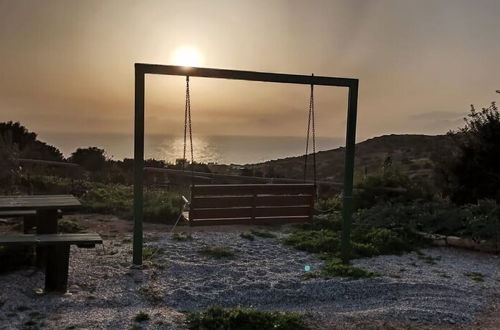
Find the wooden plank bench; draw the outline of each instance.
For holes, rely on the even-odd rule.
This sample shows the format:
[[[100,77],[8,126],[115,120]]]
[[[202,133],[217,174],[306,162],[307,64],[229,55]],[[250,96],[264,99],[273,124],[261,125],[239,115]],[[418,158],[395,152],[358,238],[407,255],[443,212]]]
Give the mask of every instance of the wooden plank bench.
[[[29,246],[33,246],[38,247],[42,246],[46,247],[47,252],[47,256],[45,278],[45,291],[49,292],[52,291],[66,292],[67,289],[70,246],[73,245],[84,248],[93,248],[97,244],[102,244],[102,239],[97,233],[84,233],[80,234],[52,234],[30,235],[10,235],[0,236],[0,246],[14,247]]]
[[[269,224],[311,221],[313,216],[315,189],[314,184],[225,184],[223,185],[194,185],[191,189],[191,201],[186,200],[189,211],[183,212],[183,217],[190,226],[245,224]]]

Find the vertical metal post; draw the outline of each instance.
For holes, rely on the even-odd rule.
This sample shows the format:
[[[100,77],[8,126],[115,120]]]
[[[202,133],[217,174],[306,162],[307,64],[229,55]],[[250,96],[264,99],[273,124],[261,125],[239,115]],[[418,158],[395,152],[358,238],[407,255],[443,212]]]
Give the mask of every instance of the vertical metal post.
[[[350,236],[353,207],[353,188],[354,168],[355,148],[356,126],[357,109],[358,89],[358,82],[357,80],[349,87],[348,100],[348,107],[347,122],[346,139],[345,160],[344,177],[343,200],[343,205],[342,214],[343,218],[342,225],[341,250],[341,255],[343,263],[348,263],[350,258]]]
[[[134,147],[134,201],[133,205],[134,209],[134,225],[133,248],[133,264],[138,265],[142,264],[143,227],[143,178],[144,156],[144,101],[145,79],[145,73],[135,65],[135,96]]]

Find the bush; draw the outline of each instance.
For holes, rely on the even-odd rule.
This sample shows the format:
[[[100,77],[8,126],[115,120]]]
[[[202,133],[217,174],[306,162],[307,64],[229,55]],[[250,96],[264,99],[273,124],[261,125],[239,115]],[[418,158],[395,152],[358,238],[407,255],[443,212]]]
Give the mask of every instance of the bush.
[[[78,221],[69,219],[67,218],[63,218],[58,221],[58,231],[64,233],[77,233],[83,230],[83,227]]]
[[[78,164],[87,170],[92,172],[97,171],[103,169],[106,164],[105,150],[95,147],[90,147],[86,148],[79,148],[75,151],[74,151],[68,161]]]
[[[225,309],[215,306],[207,309],[206,311],[189,313],[186,320],[188,329],[195,330],[207,329],[228,330],[238,329],[245,330],[262,330],[266,329],[287,330],[304,330],[309,329],[304,320],[300,315],[293,313],[285,313],[261,311],[250,309],[237,308],[235,309]]]
[[[331,261],[326,263],[322,272],[322,274],[328,277],[349,277],[357,279],[362,278],[369,278],[378,276],[378,274],[371,272],[365,270],[361,268],[349,265],[345,265],[337,261]]]
[[[266,238],[276,238],[276,235],[272,233],[267,231],[263,231],[251,230],[251,234],[257,237]]]
[[[82,198],[85,209],[89,212],[112,214],[129,219],[133,219],[133,189],[129,186],[94,183],[93,186]],[[176,194],[160,190],[149,190],[144,192],[144,201],[143,212],[145,221],[156,222],[173,223],[179,215],[181,209],[182,201],[180,196]]]
[[[133,219],[133,187],[119,184],[107,184],[89,181],[73,181],[69,179],[52,176],[33,176],[25,180],[21,183],[25,190],[30,190],[35,194],[73,194],[78,197],[82,203],[84,211],[94,213],[111,214],[128,219]],[[158,189],[151,189],[144,192],[144,205],[143,212],[145,221],[153,222],[174,223],[179,215],[182,207],[182,200],[179,194]]]
[[[193,240],[193,238],[191,234],[190,233],[182,232],[180,233],[173,233],[172,235],[172,239],[178,241],[186,241]]]
[[[400,233],[405,240],[414,241],[416,238],[413,232],[420,231],[436,234],[449,235],[494,240],[500,244],[500,206],[493,200],[481,200],[476,204],[469,204],[458,206],[452,204],[432,202],[415,202],[407,204],[399,203],[381,203],[369,209],[361,210],[354,216],[356,223],[379,228],[387,228]]]
[[[449,134],[453,139],[460,151],[460,153],[450,162],[443,164],[444,174],[446,183],[445,190],[451,197],[453,201],[460,204],[469,203],[475,203],[480,199],[494,199],[500,203],[500,178],[499,174],[500,164],[500,113],[496,105],[493,101],[490,106],[479,111],[475,110],[474,106],[471,106],[471,110],[466,121],[466,125],[457,132],[450,132]]]
[[[313,253],[335,253],[339,251],[340,237],[339,232],[334,232],[330,230],[324,229],[319,230],[297,230],[292,233],[289,237],[282,239],[285,244],[294,246],[297,249]]]
[[[251,233],[248,232],[244,232],[240,234],[240,237],[248,240],[253,241],[255,240],[255,236]]]
[[[136,322],[141,322],[148,321],[150,318],[149,314],[148,314],[144,312],[139,312],[139,313],[135,315],[134,320]]]
[[[354,242],[353,250],[366,257],[375,255],[392,254],[399,254],[403,252],[412,250],[413,242],[405,239],[400,233],[384,228],[376,228],[360,225],[353,228],[351,240]]]
[[[318,213],[322,213],[336,211],[340,211],[342,208],[342,196],[340,194],[324,199],[320,199],[316,202],[315,209],[316,209]]]
[[[383,169],[380,173],[367,176],[361,182],[356,185],[356,189],[354,195],[354,209],[360,209],[369,208],[381,202],[408,202],[416,200],[425,200],[429,201],[433,199],[433,192],[431,187],[426,183],[417,179],[411,179],[406,175],[402,173],[397,169],[390,167]]]
[[[226,258],[231,258],[235,256],[235,251],[230,248],[222,246],[220,247],[204,247],[197,251],[201,254],[212,257],[217,259]]]

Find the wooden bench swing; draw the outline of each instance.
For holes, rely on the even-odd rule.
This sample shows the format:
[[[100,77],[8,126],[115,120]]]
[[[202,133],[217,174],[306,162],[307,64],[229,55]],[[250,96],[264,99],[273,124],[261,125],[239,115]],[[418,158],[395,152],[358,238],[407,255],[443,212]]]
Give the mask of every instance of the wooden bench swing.
[[[312,150],[314,183],[288,184],[223,184],[197,185],[193,184],[193,173],[194,164],[189,81],[189,76],[186,76],[186,91],[183,157],[183,169],[185,171],[187,139],[187,132],[189,136],[191,156],[191,182],[190,199],[182,196],[184,203],[181,216],[191,226],[225,225],[240,224],[274,224],[312,221],[316,196],[316,159],[314,97],[313,85],[310,86],[310,97],[304,168],[304,182],[307,182],[307,168],[310,137],[312,134]]]
[[[190,226],[245,224],[271,224],[280,223],[303,222],[312,220],[315,196],[315,186],[311,184],[226,184],[222,185],[192,185],[191,190],[191,201],[184,197],[185,207],[190,211],[183,211],[182,216]]]

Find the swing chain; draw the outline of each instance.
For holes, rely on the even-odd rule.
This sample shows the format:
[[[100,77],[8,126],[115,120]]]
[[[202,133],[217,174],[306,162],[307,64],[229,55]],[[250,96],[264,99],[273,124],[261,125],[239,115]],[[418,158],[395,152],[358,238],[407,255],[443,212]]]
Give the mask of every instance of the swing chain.
[[[310,89],[310,97],[308,118],[307,135],[306,140],[306,144],[304,166],[304,183],[307,179],[307,170],[308,160],[309,144],[311,133],[312,131],[312,146],[313,168],[313,174],[314,186],[317,182],[317,176],[316,153],[316,141],[315,122],[314,99],[314,86],[311,82]],[[314,74],[311,75],[314,77]]]
[[[186,98],[185,102],[184,125],[184,137],[183,152],[183,156],[182,169],[185,169],[186,158],[187,138],[187,133],[189,133],[190,150],[191,156],[191,168],[193,167],[194,163],[193,141],[192,136],[192,131],[191,110],[190,95],[189,76],[186,76]]]

